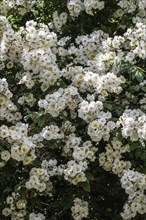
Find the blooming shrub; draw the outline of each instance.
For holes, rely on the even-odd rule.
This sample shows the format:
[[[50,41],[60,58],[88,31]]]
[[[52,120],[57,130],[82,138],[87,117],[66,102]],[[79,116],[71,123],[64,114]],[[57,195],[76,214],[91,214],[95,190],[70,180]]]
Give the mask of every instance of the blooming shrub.
[[[25,220],[80,220],[84,219],[93,220],[146,220],[146,214],[146,78],[145,73],[146,65],[146,25],[145,10],[146,6],[144,0],[102,0],[55,0],[51,1],[41,0],[26,1],[22,0],[0,0],[0,7],[0,152],[0,219]]]

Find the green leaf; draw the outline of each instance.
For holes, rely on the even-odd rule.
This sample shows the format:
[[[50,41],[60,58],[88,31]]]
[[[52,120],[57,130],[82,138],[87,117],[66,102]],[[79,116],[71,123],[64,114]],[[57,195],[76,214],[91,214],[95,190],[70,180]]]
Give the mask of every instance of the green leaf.
[[[3,191],[3,193],[8,192],[12,192],[13,190],[13,189],[9,187],[5,187],[7,188]]]
[[[88,180],[85,182],[80,183],[81,187],[87,192],[90,192],[91,190],[89,181]]]
[[[73,205],[73,203],[71,195],[69,196],[71,197],[67,197],[63,198],[62,202],[63,200],[63,210],[65,210],[70,209]]]
[[[116,108],[115,111],[118,115],[119,116],[122,114],[123,110],[122,108]]]
[[[146,92],[146,87],[142,87],[141,89],[145,92]]]
[[[112,104],[106,102],[103,104],[106,109],[111,110],[113,109]]]
[[[133,151],[136,149],[140,148],[139,147],[137,143],[132,143],[130,146],[130,150]]]
[[[115,23],[116,22],[115,18],[110,18],[107,20],[111,23]]]
[[[135,76],[138,81],[141,82],[144,80],[144,76],[143,75],[140,71],[136,71],[136,72]]]
[[[94,180],[94,178],[92,174],[93,173],[87,172],[86,171],[86,176],[88,180]]]
[[[52,149],[56,149],[60,147],[59,146],[57,143],[50,143],[48,147],[48,148]]]
[[[37,122],[39,126],[39,127],[43,127],[44,123],[45,125],[46,117],[45,116],[41,116],[41,118],[40,116]]]

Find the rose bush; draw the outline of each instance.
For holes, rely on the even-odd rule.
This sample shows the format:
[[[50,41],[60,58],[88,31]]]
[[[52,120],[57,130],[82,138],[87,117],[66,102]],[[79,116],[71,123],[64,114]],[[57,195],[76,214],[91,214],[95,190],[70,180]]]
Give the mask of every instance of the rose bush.
[[[67,1],[61,0],[48,1],[44,0],[27,1],[23,0],[0,0],[0,7],[0,123],[0,219],[25,220],[79,220],[83,219],[94,220],[146,220],[146,97],[146,79],[145,74],[146,64],[146,21],[145,12],[146,6],[144,0],[71,0]]]

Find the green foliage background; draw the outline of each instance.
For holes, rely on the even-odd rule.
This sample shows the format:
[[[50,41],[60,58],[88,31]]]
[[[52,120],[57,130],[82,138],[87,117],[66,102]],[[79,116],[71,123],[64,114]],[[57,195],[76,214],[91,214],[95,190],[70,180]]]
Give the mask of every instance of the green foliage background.
[[[32,165],[24,166],[20,163],[16,161],[11,161],[5,166],[5,170],[0,170],[0,209],[2,210],[5,206],[4,201],[7,196],[13,191],[18,192],[21,186],[22,198],[29,197],[28,209],[31,211],[34,209],[40,211],[47,209],[47,220],[70,220],[71,213],[70,208],[73,206],[73,197],[82,197],[89,202],[91,209],[89,220],[97,219],[102,220],[121,220],[120,213],[127,198],[125,191],[121,187],[118,177],[111,173],[103,170],[99,165],[97,160],[89,166],[91,167],[87,172],[88,181],[81,183],[76,186],[66,183],[63,178],[55,180],[59,177],[54,177],[54,181],[55,185],[53,191],[53,197],[38,194],[32,190],[31,193],[27,192],[23,184],[29,177],[29,171],[34,165],[39,166],[41,161],[37,160]],[[58,39],[64,36],[71,36],[71,40],[73,43],[78,35],[84,35],[92,33],[95,30],[102,30],[107,33],[112,37],[116,35],[122,35],[125,31],[122,26],[130,27],[131,25],[132,16],[126,15],[117,19],[112,15],[118,8],[115,0],[105,0],[105,8],[101,11],[95,11],[95,15],[93,16],[88,15],[84,12],[78,17],[73,20],[70,15],[66,24],[62,29],[62,33],[58,33]],[[53,12],[57,10],[59,13],[68,11],[66,6],[67,2],[66,0],[44,0],[44,2],[37,5],[29,12],[22,16],[19,15],[16,10],[10,10],[8,17],[9,21],[16,32],[21,26],[25,26],[26,21],[33,20],[47,24],[52,20]],[[127,100],[130,102],[131,108],[138,108],[138,100],[146,91],[146,87],[142,87],[138,84],[145,78],[145,71],[146,65],[144,60],[138,59],[135,65],[129,63],[121,62],[121,69],[119,75],[123,75],[127,79],[124,89],[134,95],[135,99]],[[133,143],[128,140],[122,140],[126,143],[130,143],[131,147],[131,153],[125,156],[126,160],[128,158],[132,163],[133,167],[140,172],[146,173],[146,150],[142,145],[137,142]],[[20,105],[20,111],[26,115],[27,119],[33,128],[30,134],[34,134],[38,132],[52,120],[51,115],[39,115],[37,112],[37,106],[34,106],[28,113]],[[0,77],[5,77],[9,83],[10,89],[16,98],[19,93],[27,92],[25,87],[16,85],[16,74],[23,71],[22,66],[15,66],[10,70],[7,69],[1,70]],[[124,107],[121,108],[121,100],[125,99],[124,95],[122,92],[119,97],[120,102],[113,105],[114,96],[113,98],[111,94],[104,104],[104,109],[113,112],[115,119],[119,117],[124,110]],[[61,161],[58,145],[54,142],[48,146],[49,152],[45,148],[41,154],[45,155],[45,159],[56,158]],[[88,139],[86,136],[86,123],[82,121],[80,122],[73,121],[74,125],[78,123],[78,127],[79,134],[84,140]],[[66,57],[64,64],[58,58],[58,64],[61,69],[70,62],[70,58]],[[0,150],[10,148],[4,140],[0,140]],[[33,92],[36,96],[41,98],[42,95],[39,87],[33,88]],[[133,219],[138,220],[146,220],[146,215],[142,216],[138,215]],[[102,152],[105,147],[106,143],[101,140],[99,147]],[[65,80],[61,82],[62,87],[66,87],[70,83]],[[4,216],[0,215],[0,219],[5,220]],[[1,120],[1,125],[4,123]],[[131,79],[133,84],[131,86]],[[58,119],[56,120],[59,125]]]

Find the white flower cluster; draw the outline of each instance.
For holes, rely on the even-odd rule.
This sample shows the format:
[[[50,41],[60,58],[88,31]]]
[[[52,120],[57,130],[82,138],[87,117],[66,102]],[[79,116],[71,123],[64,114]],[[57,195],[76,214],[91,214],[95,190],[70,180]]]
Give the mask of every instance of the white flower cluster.
[[[6,25],[7,29],[4,33],[2,37],[1,44],[0,69],[2,69],[6,66],[9,69],[13,67],[14,63],[22,64],[25,71],[24,73],[18,75],[19,79],[20,79],[19,84],[25,84],[27,88],[31,89],[34,85],[37,80],[42,84],[41,87],[42,91],[46,90],[58,80],[60,76],[60,72],[56,63],[55,47],[56,47],[57,38],[55,33],[49,31],[48,26],[42,24],[38,25],[35,21],[27,21],[26,24],[26,28],[21,27],[16,33],[10,26]]]
[[[85,201],[78,198],[77,198],[75,199],[74,200],[74,206],[71,208],[72,214],[74,220],[82,220],[83,218],[87,218],[89,213],[88,202]]]
[[[111,121],[108,120],[112,117],[112,116],[110,112],[106,112],[106,113],[102,111],[103,112],[101,112],[97,115],[97,119],[91,122],[88,126],[88,130],[87,132],[90,137],[92,141],[97,142],[98,142],[102,139],[106,141],[108,141],[110,136],[110,132],[114,129],[116,125],[115,122]]]
[[[7,69],[11,69],[14,65],[14,63],[16,63],[20,62],[23,48],[24,44],[24,41],[23,43],[21,33],[23,30],[23,28],[19,28],[21,29],[17,32],[14,31],[10,25],[7,28],[7,29],[3,34],[1,41],[1,46],[0,44],[1,51],[0,62],[0,69],[2,69],[6,67]]]
[[[63,150],[62,155],[66,157],[71,156],[73,157],[75,161],[79,162],[80,161],[84,161],[89,162],[89,161],[93,162],[96,159],[95,154],[98,150],[98,148],[93,146],[91,141],[85,141],[81,146],[81,141],[83,140],[79,137],[76,137],[74,133],[72,133],[67,137],[66,144],[63,148]]]
[[[51,195],[50,192],[51,192],[53,188],[53,184],[50,179],[51,177],[56,176],[62,176],[64,171],[65,167],[64,165],[58,165],[57,167],[57,160],[54,159],[53,161],[52,159],[48,161],[47,160],[43,160],[41,164],[41,168],[39,168],[33,167],[30,172],[30,177],[28,181],[27,181],[25,185],[27,189],[36,189],[39,193],[44,192],[47,194]]]
[[[6,217],[11,215],[11,219],[14,220],[19,220],[25,218],[26,214],[26,209],[27,201],[23,199],[22,200],[19,194],[20,193],[17,193],[13,192],[11,196],[9,196],[6,198],[6,202],[7,206],[8,206],[10,207],[6,207],[2,210],[2,214]]]
[[[9,129],[6,125],[2,125],[0,128],[0,137],[5,138],[7,142],[11,145],[11,158],[18,161],[23,161],[23,164],[26,165],[31,163],[36,157],[35,152],[35,148],[37,143],[34,139],[33,141],[33,137],[29,136],[28,135],[28,124],[24,124],[19,122],[15,126],[11,126]],[[40,141],[39,139],[38,142]]]
[[[22,76],[21,77],[21,81],[20,79],[19,84],[25,84],[25,85],[28,89],[32,89],[32,88],[34,85],[35,84],[33,80],[32,79],[32,74],[28,72],[24,72]]]
[[[136,15],[136,17],[133,17],[133,21],[134,23],[137,22],[145,22],[145,11],[146,7],[145,0],[121,0],[117,0],[120,7],[120,9],[121,7],[120,12],[119,9],[117,10],[116,15],[118,15],[118,12],[123,15],[124,14],[131,13],[135,13]]]
[[[59,133],[60,130],[58,126],[54,125],[52,125],[44,127],[40,134],[45,140],[50,140],[61,139],[65,136],[64,135],[63,133]]]
[[[120,76],[122,77],[117,77],[116,74],[108,72],[107,74],[100,77],[100,82],[96,81],[95,84],[95,90],[97,94],[101,93],[104,96],[108,95],[108,93],[114,93],[118,94],[122,91],[122,87],[120,85],[126,81],[124,77]],[[107,94],[104,94],[105,93]]]
[[[85,182],[87,179],[84,172],[87,170],[88,166],[89,163],[95,161],[96,158],[95,153],[97,152],[98,148],[92,146],[92,142],[90,141],[85,141],[82,146],[80,146],[81,142],[82,141],[80,137],[76,137],[75,134],[70,134],[66,143],[66,144],[63,148],[63,150],[62,155],[66,157],[71,156],[72,156],[74,160],[71,160],[65,165],[64,170],[64,178],[73,184],[76,185],[80,182]]]
[[[63,50],[63,46],[65,46],[68,41],[71,40],[71,37],[69,36],[65,37],[62,37],[62,38],[58,40],[57,45],[61,47],[59,48],[62,48]]]
[[[58,12],[56,10],[53,14],[53,23],[57,31],[60,32],[63,25],[65,25],[67,21],[67,13],[64,12],[59,15],[58,16]]]
[[[93,10],[97,10],[95,9],[102,10],[104,7],[104,1],[96,0],[84,0],[83,2],[80,0],[70,0],[67,5],[69,11],[71,15],[72,16],[77,17],[82,11],[86,11],[86,13],[90,15],[94,15],[93,12]]]
[[[35,3],[42,2],[39,0],[2,0],[0,7],[0,49],[0,69],[3,77],[4,73],[12,85],[8,85],[6,78],[0,79],[0,116],[3,124],[0,128],[0,136],[6,144],[0,150],[0,167],[4,167],[9,159],[22,167],[21,174],[29,172],[30,176],[27,181],[17,188],[19,192],[24,187],[28,193],[35,190],[35,195],[47,195],[52,196],[54,184],[62,178],[75,188],[78,183],[87,181],[86,173],[90,167],[90,163],[95,162],[98,157],[96,145],[101,141],[108,141],[104,152],[99,154],[99,163],[106,171],[110,171],[121,177],[121,183],[129,197],[122,214],[123,219],[128,220],[137,215],[146,213],[146,198],[145,194],[146,186],[146,175],[128,170],[132,166],[130,162],[126,160],[122,154],[129,152],[129,147],[113,137],[117,131],[130,141],[139,141],[144,145],[146,138],[146,122],[145,107],[146,101],[142,91],[137,95],[139,109],[131,109],[126,98],[131,95],[126,85],[132,86],[132,80],[126,80],[123,76],[119,76],[119,64],[122,60],[130,61],[133,65],[137,65],[137,61],[143,63],[146,56],[145,34],[146,26],[144,22],[144,0],[119,0],[118,9],[115,13],[115,17],[121,17],[127,13],[136,13],[135,21],[141,20],[126,30],[122,37],[115,33],[113,37],[101,30],[97,30],[87,35],[83,35],[73,38],[68,36],[62,37],[61,28],[67,23],[67,13],[60,14],[56,11],[53,15],[53,21],[47,25],[33,20],[28,21],[16,31],[10,25],[7,18],[11,9],[15,9],[22,15],[31,10]],[[28,218],[32,220],[45,220],[44,214],[27,210],[27,202],[18,195],[13,194],[5,200],[9,206],[3,209],[2,214],[7,217],[11,215],[11,220],[18,220]],[[92,16],[106,6],[107,1],[93,0],[69,0],[67,4],[71,16],[76,17],[83,11]],[[78,220],[88,218],[89,210],[88,203],[83,200],[76,198],[71,209],[73,219]],[[28,114],[33,111],[39,116],[43,116],[46,120],[43,127],[38,124],[37,129],[35,123]],[[105,111],[108,100],[114,107],[122,105],[123,113],[119,116],[114,108],[113,112]],[[20,87],[16,96],[9,90]],[[138,86],[145,87],[146,81],[142,81]],[[38,156],[40,165],[36,165],[35,160]],[[18,110],[22,108],[22,115]],[[51,124],[46,118],[51,119]],[[30,196],[26,194],[26,200]],[[54,29],[57,33],[50,31]],[[24,177],[19,176],[18,180]]]
[[[75,160],[70,160],[64,168],[64,178],[73,184],[76,185],[80,182],[82,182],[86,181],[86,177],[84,172],[86,171],[90,162],[94,162],[96,158],[96,156],[95,155],[98,150],[98,148],[93,146],[91,141],[85,141],[81,146],[81,141],[82,141],[80,137],[76,137],[74,133],[73,133],[69,135],[67,139],[66,144],[63,148],[62,155],[66,157],[71,157]]]
[[[19,112],[18,111],[17,107],[11,100],[11,99],[13,96],[13,95],[9,89],[8,86],[8,84],[5,78],[1,78],[3,79],[0,79],[0,116],[1,120],[6,120],[6,121],[15,123],[15,122],[20,120],[22,117],[21,113]]]
[[[49,178],[49,175],[46,169],[40,168],[34,168],[36,167],[32,168],[30,172],[30,176],[29,181],[27,181],[25,185],[27,189],[35,189],[39,192],[43,192],[44,191],[49,192],[51,191],[53,187],[52,183]]]
[[[121,48],[123,45],[125,41],[125,38],[121,36],[114,36],[114,38],[113,39],[109,38],[107,39],[108,43],[111,43],[113,47],[114,48],[118,50],[121,50]]]
[[[62,150],[62,155],[66,157],[72,156],[73,157],[75,161],[79,162],[80,161],[84,161],[89,162],[89,161],[93,162],[96,159],[95,154],[98,150],[98,148],[93,146],[91,141],[87,141],[83,142],[82,146],[80,146],[81,144],[82,139],[80,137],[76,137],[74,133],[73,133],[69,135],[66,141],[66,143]]]
[[[1,38],[2,37],[4,32],[10,27],[10,25],[6,17],[1,15],[0,16],[0,40]]]
[[[140,109],[136,109],[130,110],[132,109],[126,109],[122,115],[121,117],[120,115],[119,121],[117,123],[122,125],[122,134],[124,138],[125,138],[129,137],[131,141],[136,141],[140,140],[141,141],[146,140],[146,116]]]
[[[97,54],[94,60],[93,61],[89,61],[90,65],[96,66],[95,65],[97,66],[95,67],[101,71],[104,71],[105,72],[109,70],[114,64],[114,63],[116,60],[117,59],[116,54],[115,52],[111,51],[111,48],[108,48],[110,49],[106,52],[102,52],[101,54]],[[108,41],[108,39],[104,41],[103,44]]]
[[[126,80],[123,76],[117,77],[115,73],[111,72],[106,73],[101,75],[94,71],[93,72],[88,70],[88,68],[84,68],[77,66],[75,67],[70,67],[62,71],[63,76],[68,79],[69,78],[71,79],[72,83],[73,86],[79,88],[80,91],[85,92],[89,91],[90,92],[95,93],[104,97],[108,96],[109,93],[114,93],[119,94],[122,90],[121,84],[125,83],[126,81]]]
[[[146,110],[146,95],[141,99],[140,99],[139,103],[140,103],[142,109]]]
[[[87,163],[86,161],[81,161],[77,162],[74,160],[70,160],[67,164],[65,169],[64,170],[64,178],[68,181],[75,185],[76,185],[80,182],[85,182],[87,179],[85,175],[84,171],[88,168]]]
[[[125,55],[122,48],[125,47],[126,47],[126,39],[122,36],[117,36],[117,35],[112,38],[108,36],[107,38],[102,41],[102,46],[101,53],[99,53],[96,55],[96,59],[92,61],[90,61],[91,64],[95,66],[96,62],[94,65],[95,60],[97,63],[97,67],[102,71],[108,71],[112,69],[114,73],[115,71],[118,72],[117,65],[117,63],[121,61],[121,60]],[[125,52],[126,54],[126,49]]]
[[[108,34],[100,30],[92,32],[90,35],[84,35],[78,36],[75,40],[75,45],[73,44],[68,50],[64,55],[66,55],[66,53],[70,55],[75,55],[75,58],[73,62],[76,64],[77,63],[83,64],[85,66],[90,65],[91,67],[89,60],[90,62],[90,60],[95,62],[96,55],[98,54],[99,55],[103,50],[102,45],[102,41],[108,37]],[[96,64],[97,66],[97,63]]]
[[[0,157],[2,161],[0,161],[0,168],[4,166],[9,159],[11,158],[11,155],[9,151],[7,150],[3,150],[0,155]]]
[[[44,220],[47,218],[41,213],[36,213],[38,214],[34,213],[30,213],[29,216],[29,220]]]
[[[72,80],[72,84],[80,89],[80,91],[85,92],[83,93],[87,92],[85,91],[94,92],[94,82],[98,80],[98,76],[100,76],[96,73],[90,72],[89,71],[85,71],[85,72],[78,73]]]
[[[19,104],[25,106],[23,105],[27,105],[31,107],[35,104],[36,100],[36,99],[32,93],[29,93],[25,95],[20,97],[19,98],[17,101]]]
[[[70,110],[75,110],[73,109],[77,108],[78,104],[81,100],[82,99],[79,93],[78,94],[78,90],[77,88],[73,86],[71,86],[67,87],[64,91],[64,96],[66,100],[66,104]]]
[[[81,143],[82,139],[79,137],[75,137],[77,136],[73,133],[69,135],[69,137],[68,135],[66,139],[65,146],[64,145],[63,150],[62,155],[66,157],[71,156],[72,156],[72,150],[76,147],[74,146],[79,146]]]
[[[95,9],[93,10],[99,9],[97,10],[102,10],[104,7],[104,1],[96,0],[84,0],[84,5],[86,13],[90,15],[94,15],[92,10]]]
[[[71,15],[72,16],[73,16],[77,17],[80,13],[80,12],[84,10],[84,5],[82,1],[80,0],[70,0],[67,5],[67,7]]]
[[[137,213],[141,214],[142,215],[146,213],[146,196],[144,192],[146,189],[146,175],[132,170],[126,170],[125,169],[124,174],[121,179],[121,183],[126,192],[129,196],[128,198],[128,202],[124,205],[124,210],[121,214],[121,215],[124,220],[128,220],[135,217]]]
[[[50,159],[49,161],[45,160],[42,161],[41,166],[42,168],[47,170],[47,172],[50,177],[58,175],[58,176],[62,176],[64,169],[65,166],[61,164],[62,165],[57,165],[57,160],[55,159]]]
[[[81,98],[76,87],[71,86],[65,89],[64,90],[60,88],[60,89],[52,94],[48,94],[46,95],[44,100],[39,100],[38,104],[40,108],[44,108],[45,109],[45,113],[49,113],[50,114],[54,117],[57,117],[66,107],[67,106],[72,110],[76,108]]]
[[[71,121],[67,120],[63,122],[61,127],[61,131],[65,134],[67,134],[72,133],[76,131],[76,127],[73,125],[72,125]]]
[[[113,38],[109,37],[102,42],[103,50],[102,49],[102,54],[97,54],[96,59],[99,63],[98,65],[99,69],[108,71],[109,67],[113,69],[113,72],[118,72],[117,64],[124,58],[126,60],[130,62],[134,63],[137,57],[140,57],[141,59],[145,59],[145,50],[146,46],[145,41],[145,32],[146,26],[142,23],[136,23],[135,27],[129,28],[128,28],[126,32],[121,36],[116,36]],[[125,48],[124,52],[123,48]]]
[[[122,1],[122,0],[118,2],[118,5],[122,8],[128,13],[132,13],[133,12],[137,9],[137,5],[135,3],[137,2],[134,0],[129,0],[131,1],[126,0]]]
[[[75,44],[71,44],[68,50],[61,47],[59,49],[59,54],[63,57],[70,56],[75,64],[81,64],[85,66],[88,66],[89,72],[95,72],[101,75],[110,71],[116,74],[119,70],[117,64],[123,59],[134,63],[138,57],[145,60],[146,54],[145,52],[146,50],[145,36],[146,24],[138,22],[134,27],[128,28],[123,36],[116,36],[112,38],[107,34],[100,30],[94,32],[89,35],[83,35],[76,37]],[[125,50],[122,49],[125,48]]]
[[[131,164],[130,161],[126,161],[122,159],[122,154],[130,151],[129,146],[130,145],[126,145],[122,146],[122,142],[118,141],[117,139],[113,139],[111,142],[111,146],[110,144],[107,144],[105,148],[106,150],[106,152],[103,152],[99,154],[99,164],[107,171],[111,171],[115,174],[119,176],[122,176],[123,174],[123,170],[131,168]]]
[[[47,25],[42,24],[38,24],[38,23],[32,20],[27,22],[26,23],[26,27],[23,31],[25,35],[24,41],[25,41],[24,49],[23,50],[22,63],[27,71],[32,70],[34,73],[41,72],[43,68],[47,70],[47,67],[51,64],[55,64],[56,58],[53,52],[52,53],[52,49],[55,45],[57,41],[57,37],[55,33],[50,31]]]
[[[60,71],[57,66],[53,65],[48,65],[47,70],[46,69],[41,71],[40,74],[40,80],[38,80],[42,83],[41,88],[42,91],[46,91],[49,87],[55,84],[60,77]]]
[[[45,113],[49,113],[50,114],[54,117],[57,117],[60,113],[61,112],[65,109],[66,105],[66,100],[64,96],[62,95],[63,93],[63,89],[59,89],[59,90],[51,94],[47,94],[44,100],[39,100],[38,104],[40,108],[41,108],[45,109]]]
[[[22,15],[23,15],[27,12],[30,11],[35,4],[41,2],[41,0],[26,0],[28,1],[24,0],[2,0],[1,4],[0,5],[0,13],[5,16],[7,16],[8,12],[12,9],[18,10],[18,12]]]
[[[65,77],[67,79],[71,79],[73,82],[73,79],[77,76],[75,75],[81,74],[81,81],[82,79],[82,75],[84,71],[84,68],[81,66],[75,66],[77,65],[73,66],[72,62],[71,64],[68,65],[64,68],[63,68],[61,72],[63,77]],[[77,85],[73,85],[73,86],[78,87]],[[60,49],[59,47],[58,50]]]
[[[84,65],[85,66],[89,65],[88,71],[91,71],[102,74],[107,72],[107,71],[116,69],[117,65],[117,61],[122,59],[121,58],[127,53],[125,49],[125,54],[122,50],[122,47],[126,46],[125,38],[120,36],[115,36],[114,38],[108,37],[110,36],[106,33],[100,30],[92,32],[90,35],[82,35],[77,37],[75,41],[75,44],[72,44],[68,49],[68,50],[61,47],[59,49],[59,53],[62,57],[63,56],[69,55],[74,58],[73,61],[75,63],[79,63]],[[80,67],[76,67],[76,68],[80,68],[80,72],[81,72],[81,68]]]
[[[73,155],[72,153],[74,160],[79,161],[87,161],[87,162],[89,161],[94,162],[96,158],[95,154],[98,150],[98,148],[97,147],[93,147],[92,144],[92,142],[90,141],[86,141],[85,143],[84,141],[82,148],[81,146],[79,147],[80,146],[75,146],[73,150]]]
[[[133,28],[129,28],[125,34],[124,35],[127,39],[128,41],[129,39],[129,43],[131,51],[129,52],[127,56],[132,56],[133,58],[135,57],[139,57],[143,59],[145,59],[146,57],[146,42],[145,38],[146,28],[146,24],[140,23],[136,23],[135,27]]]
[[[103,108],[103,103],[100,101],[96,101],[96,102],[94,101],[90,102],[90,103],[84,100],[79,104],[78,115],[78,116],[88,123],[92,122],[94,120],[99,116],[97,115],[101,113],[100,112]]]
[[[109,72],[105,75],[101,75],[97,73],[89,71],[85,71],[85,73],[78,73],[74,78],[72,84],[77,87],[83,92],[91,91],[89,92],[95,92],[95,94],[102,96],[102,101],[106,97],[111,93],[115,93],[118,94],[123,91],[122,90],[121,84],[125,83],[126,80],[125,79],[123,76],[119,77],[117,77],[115,73]]]

